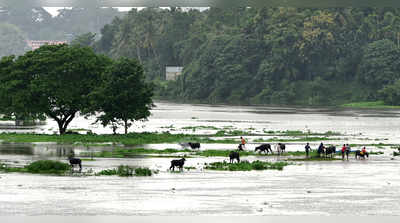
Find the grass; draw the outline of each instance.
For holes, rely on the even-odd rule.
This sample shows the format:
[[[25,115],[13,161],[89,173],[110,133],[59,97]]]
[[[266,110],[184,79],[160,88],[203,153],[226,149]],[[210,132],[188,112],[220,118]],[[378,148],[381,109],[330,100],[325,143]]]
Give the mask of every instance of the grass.
[[[115,143],[119,143],[125,145],[134,145],[154,143],[170,143],[182,141],[200,141],[204,138],[201,137],[183,134],[157,133],[130,133],[126,135],[62,135],[35,134],[31,134],[27,133],[23,134],[11,133],[0,133],[0,139],[9,142],[46,142],[69,143],[73,143],[77,142],[86,143],[106,143],[110,142]]]
[[[184,169],[189,170],[196,169],[196,167],[188,166],[190,167],[184,167]]]
[[[219,128],[212,126],[189,126],[185,127],[182,127],[182,129],[187,130],[191,130],[196,131],[198,129],[207,129],[214,130],[218,130]]]
[[[139,148],[137,149],[116,149],[112,151],[106,151],[90,153],[83,153],[79,155],[83,157],[87,157],[94,156],[92,157],[115,158],[125,158],[134,157],[140,155],[146,155],[147,157],[151,157],[158,158],[156,157],[170,158],[174,158],[178,155],[173,155],[168,156],[168,154],[185,153],[185,157],[197,156],[210,157],[228,157],[230,152],[234,150],[209,150],[195,151],[188,149],[179,150],[175,149],[166,149],[162,150],[148,149]],[[240,156],[268,156],[277,155],[276,153],[272,154],[267,154],[251,151],[240,151]],[[306,153],[302,151],[288,151],[280,155],[283,156],[304,156]],[[147,155],[149,154],[160,154],[158,155]]]
[[[266,134],[270,135],[289,136],[337,136],[342,135],[342,134],[338,132],[328,131],[323,133],[309,132],[311,131],[306,132],[299,130],[293,130],[279,131],[267,130],[269,131],[264,130],[263,132]]]
[[[69,169],[70,171],[70,165],[67,164],[59,161],[47,160],[41,160],[30,163],[30,164],[23,167],[10,167],[5,164],[0,164],[0,171],[9,172],[20,172],[25,173],[44,174],[52,174],[61,175],[65,174]]]
[[[331,158],[329,157],[325,158],[325,157],[312,156],[308,158],[289,158],[286,160],[291,161],[330,161],[343,160],[340,158],[334,158],[336,157]]]
[[[93,146],[97,143],[109,143],[127,145],[125,146],[134,145],[148,144],[165,143],[173,143],[185,141],[187,142],[192,141],[203,143],[236,143],[237,141],[231,139],[227,139],[217,140],[210,139],[206,136],[183,134],[157,133],[153,133],[146,132],[142,133],[130,133],[126,135],[115,135],[111,134],[97,135],[51,135],[47,134],[15,133],[0,133],[0,140],[3,140],[5,142],[21,142],[25,143],[34,142],[53,142],[65,144],[79,143],[80,144]],[[104,146],[104,144],[97,144],[100,146]]]
[[[91,156],[95,157],[114,158],[123,158],[134,157],[139,155],[150,154],[171,154],[183,152],[190,152],[193,150],[187,149],[180,150],[174,149],[166,149],[162,150],[150,149],[138,148],[136,149],[115,149],[111,151],[105,151],[90,153],[82,153],[81,156],[86,157]]]
[[[271,162],[257,161],[259,160],[251,162],[247,161],[243,161],[239,163],[229,163],[225,161],[223,162],[215,162],[207,164],[206,163],[205,169],[224,171],[242,171],[261,170],[266,170],[270,169],[279,170],[283,170],[284,166],[286,166],[290,164],[286,162]]]
[[[360,108],[364,108],[387,109],[387,108],[392,109],[399,109],[400,107],[400,106],[397,106],[385,105],[383,101],[375,101],[371,102],[357,102],[346,104],[340,105],[343,107]]]
[[[126,165],[121,165],[116,168],[103,170],[97,173],[96,175],[117,175],[122,177],[135,176],[152,176],[153,173],[149,168],[145,167],[140,167],[136,168]]]

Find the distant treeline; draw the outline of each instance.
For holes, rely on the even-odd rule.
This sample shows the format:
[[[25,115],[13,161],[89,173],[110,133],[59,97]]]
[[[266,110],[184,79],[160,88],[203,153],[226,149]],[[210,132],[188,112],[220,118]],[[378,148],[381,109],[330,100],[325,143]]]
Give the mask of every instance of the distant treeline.
[[[0,21],[18,25],[32,39],[57,38],[69,33],[76,33],[74,43],[92,47],[97,52],[116,58],[123,56],[138,59],[144,66],[147,80],[156,82],[156,95],[161,98],[193,102],[247,104],[288,104],[311,105],[336,105],[356,101],[369,101],[384,100],[386,104],[400,104],[400,53],[400,9],[392,8],[337,8],[321,9],[299,8],[246,8],[224,9],[213,8],[203,11],[193,10],[148,8],[140,11],[132,10],[124,16],[114,17],[121,14],[112,9],[75,9],[64,9],[57,18],[51,18],[45,13],[39,13],[40,17],[24,16],[31,19],[32,25],[18,20],[18,16],[12,19],[11,12],[4,9],[0,10]],[[184,66],[183,74],[175,81],[165,81],[165,66]],[[3,25],[3,29],[19,33],[12,27]],[[39,11],[30,11],[37,16]],[[94,35],[100,28],[100,35]],[[2,20],[5,15],[9,20]]]
[[[145,65],[147,80],[153,80],[158,84],[157,95],[162,98],[195,102],[222,103],[329,105],[335,105],[353,101],[371,101],[384,99],[387,104],[399,104],[396,82],[400,77],[400,10],[393,8],[333,8],[329,9],[263,8],[210,9],[202,12],[193,10],[183,11],[177,7],[167,10],[149,8],[140,11],[132,10],[124,18],[116,18],[101,30],[102,38],[93,45],[97,51],[115,57],[123,56],[136,58]],[[165,65],[184,67],[184,74],[176,81],[165,81]]]

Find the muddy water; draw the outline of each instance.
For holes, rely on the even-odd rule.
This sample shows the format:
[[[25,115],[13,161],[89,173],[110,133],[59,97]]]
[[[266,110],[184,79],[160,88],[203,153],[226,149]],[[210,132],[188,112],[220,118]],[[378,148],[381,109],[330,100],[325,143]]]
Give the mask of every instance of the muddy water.
[[[197,167],[197,169],[178,173],[171,173],[167,171],[170,159],[161,158],[147,159],[96,159],[96,161],[86,162],[85,168],[99,169],[124,164],[146,166],[159,169],[160,173],[151,177],[138,177],[124,178],[111,176],[69,177],[57,177],[23,174],[0,174],[0,215],[28,215],[398,215],[400,208],[400,179],[399,160],[392,160],[384,156],[377,156],[369,160],[359,161],[351,159],[350,161],[314,162],[288,166],[282,171],[221,172],[201,170],[202,162],[219,161],[224,158],[207,159],[201,158],[188,160],[186,165]],[[248,156],[248,160],[255,159]]]
[[[190,158],[185,165],[195,167],[197,169],[178,173],[167,172],[171,158],[143,158],[117,159],[97,158],[93,161],[84,161],[84,171],[96,172],[122,165],[144,166],[161,171],[152,177],[136,177],[124,178],[113,176],[61,177],[13,173],[0,173],[0,215],[400,215],[400,158],[390,156],[393,150],[389,147],[378,148],[374,146],[373,150],[385,151],[385,154],[372,156],[367,160],[355,160],[352,156],[349,161],[309,162],[286,166],[283,171],[222,172],[203,170],[204,162],[220,161],[227,158]],[[363,110],[345,109],[226,106],[186,105],[167,103],[158,103],[148,122],[132,126],[131,131],[163,131],[192,133],[193,130],[181,128],[191,126],[210,126],[258,132],[273,130],[298,130],[316,132],[336,131],[344,134],[343,139],[349,143],[369,142],[400,143],[399,110]],[[4,162],[17,166],[22,166],[32,161],[45,158],[65,161],[65,156],[73,150],[75,154],[96,150],[110,150],[112,146],[92,147],[36,143],[30,144],[0,144],[0,162]],[[94,121],[79,117],[71,123],[71,128],[86,128],[98,133],[110,133],[111,129],[89,124]],[[236,145],[226,144],[204,144],[201,149],[228,149]],[[151,144],[140,147],[163,149],[168,148],[182,148],[177,144]],[[51,132],[57,129],[55,123],[49,122],[44,126],[37,127],[36,132]],[[288,150],[301,150],[304,146],[303,142],[288,143]],[[242,157],[246,160],[265,159],[272,161],[282,159],[275,157]],[[195,133],[216,133],[216,129],[199,129]],[[247,148],[252,150],[257,143],[250,143]]]

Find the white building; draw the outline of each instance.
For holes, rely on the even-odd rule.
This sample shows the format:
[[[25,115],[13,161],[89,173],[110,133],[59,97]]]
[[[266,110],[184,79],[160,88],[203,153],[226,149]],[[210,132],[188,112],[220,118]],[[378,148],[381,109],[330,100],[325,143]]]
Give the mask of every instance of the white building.
[[[166,66],[166,80],[176,80],[178,76],[182,74],[183,68],[183,67],[170,66]]]

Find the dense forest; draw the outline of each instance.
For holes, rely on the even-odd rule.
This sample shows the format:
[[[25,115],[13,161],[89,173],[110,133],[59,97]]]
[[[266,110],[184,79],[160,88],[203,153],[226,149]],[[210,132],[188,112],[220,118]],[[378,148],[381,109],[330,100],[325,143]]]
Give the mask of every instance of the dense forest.
[[[336,105],[353,101],[373,101],[383,99],[389,104],[400,103],[397,98],[396,82],[400,77],[400,10],[392,8],[333,8],[329,9],[283,8],[240,8],[228,10],[213,8],[202,12],[194,10],[186,11],[176,8],[165,10],[148,8],[140,11],[132,10],[123,19],[117,18],[102,29],[102,37],[96,44],[97,51],[115,57],[124,56],[136,58],[144,64],[148,80],[154,80],[157,84],[158,97],[191,102],[248,104],[291,104],[314,105]],[[165,81],[165,65],[184,66],[184,71],[177,81]]]
[[[282,8],[245,8],[225,9],[213,8],[203,11],[193,10],[149,8],[138,11],[134,9],[125,15],[106,20],[112,15],[121,15],[111,9],[98,9],[102,14],[89,14],[85,17],[76,15],[83,9],[66,9],[58,17],[47,20],[52,22],[47,33],[27,31],[29,27],[21,28],[17,22],[11,22],[34,39],[57,34],[52,30],[60,30],[59,35],[76,32],[74,43],[93,47],[97,52],[116,58],[123,56],[139,60],[144,66],[147,80],[156,83],[156,95],[160,98],[191,102],[246,104],[336,105],[356,101],[372,101],[383,100],[388,104],[400,104],[400,90],[400,13],[400,9],[392,8],[333,8],[321,9],[280,7]],[[175,81],[165,81],[165,66],[184,66],[183,74]],[[79,20],[92,22],[90,26]]]

